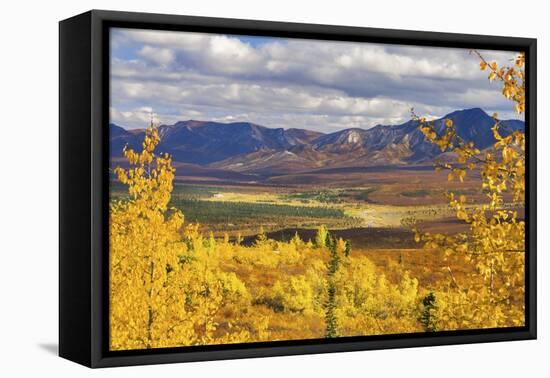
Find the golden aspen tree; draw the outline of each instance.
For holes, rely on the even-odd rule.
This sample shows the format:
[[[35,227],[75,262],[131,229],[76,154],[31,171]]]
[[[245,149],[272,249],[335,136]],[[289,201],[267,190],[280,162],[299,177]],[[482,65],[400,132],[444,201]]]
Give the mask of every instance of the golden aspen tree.
[[[463,181],[468,172],[479,172],[481,178],[480,187],[487,199],[485,203],[475,204],[464,195],[448,194],[449,204],[456,214],[456,218],[468,225],[468,231],[453,235],[416,232],[415,240],[424,242],[426,247],[444,249],[448,259],[459,259],[475,266],[475,272],[460,284],[452,277],[451,289],[436,294],[438,305],[436,313],[440,323],[432,326],[444,329],[487,327],[518,326],[524,324],[524,276],[525,224],[521,212],[525,207],[525,133],[518,130],[505,130],[497,114],[493,114],[495,123],[492,130],[495,141],[493,147],[481,152],[471,142],[467,142],[458,136],[452,121],[447,119],[443,130],[438,132],[433,124],[424,118],[415,117],[425,138],[438,146],[442,152],[451,151],[456,157],[456,162],[439,164],[436,169],[447,169],[449,181],[457,179]],[[488,80],[502,82],[502,95],[511,100],[517,113],[522,114],[525,110],[525,54],[519,54],[512,67],[499,67],[496,62],[488,62],[476,51],[481,60],[480,69],[488,72]]]
[[[180,234],[183,225],[184,217],[180,211],[168,208],[174,175],[171,159],[168,155],[155,155],[154,150],[159,142],[159,135],[157,130],[152,126],[147,129],[141,153],[124,147],[124,155],[129,165],[127,169],[118,166],[114,171],[119,181],[128,186],[128,199],[112,202],[110,208],[110,270],[109,275],[110,297],[110,346],[111,350],[155,348],[191,344],[194,340],[194,334],[189,317],[185,310],[183,290],[182,286],[185,280],[180,262],[180,256],[185,249]]]

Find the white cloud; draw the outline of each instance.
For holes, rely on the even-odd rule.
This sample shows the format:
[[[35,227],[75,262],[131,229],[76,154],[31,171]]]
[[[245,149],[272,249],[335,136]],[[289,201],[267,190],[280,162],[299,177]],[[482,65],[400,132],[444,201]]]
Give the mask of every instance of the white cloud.
[[[141,129],[147,127],[150,123],[152,119],[155,124],[173,124],[181,120],[196,119],[200,119],[204,115],[202,112],[194,110],[183,110],[180,112],[170,113],[172,112],[165,112],[162,114],[155,113],[152,108],[148,107],[135,108],[123,111],[113,107],[110,107],[110,118],[111,122],[126,127],[124,128]]]
[[[153,62],[159,65],[163,66],[167,66],[171,64],[175,61],[175,54],[173,50],[166,48],[157,48],[149,46],[145,46],[139,50],[138,55],[139,55],[148,61]]]
[[[256,48],[234,36],[211,34],[145,30],[121,30],[116,34],[119,45],[121,39],[140,45],[155,46],[175,52],[183,59],[182,63],[215,72],[250,76],[273,77],[273,75],[286,75],[293,72],[314,73],[309,77],[326,80],[327,75],[337,79],[350,73],[365,72],[382,74],[394,78],[410,76],[446,79],[460,79],[478,77],[478,73],[461,64],[469,50],[448,48],[444,49],[429,47],[417,47],[330,41],[315,42],[300,39],[274,40]],[[510,58],[510,53],[486,53],[491,58]]]
[[[110,110],[110,118],[112,123],[124,125],[142,125],[137,127],[143,127],[149,123],[153,114],[153,109],[150,107],[143,107],[126,111],[121,111],[111,107]]]
[[[488,83],[486,73],[479,71],[477,58],[464,49],[432,48],[426,47],[283,39],[268,39],[258,46],[236,36],[162,31],[121,29],[113,33],[113,51],[111,65],[112,106],[119,113],[113,113],[119,121],[137,124],[141,118],[133,113],[145,106],[153,107],[165,121],[201,117],[214,120],[245,120],[273,127],[309,127],[321,130],[341,129],[348,127],[371,127],[378,123],[387,124],[408,120],[410,107],[414,107],[418,113],[441,116],[455,109],[480,106],[504,114],[511,104],[503,98],[497,85]],[[514,53],[508,52],[481,51],[487,59],[507,63]]]

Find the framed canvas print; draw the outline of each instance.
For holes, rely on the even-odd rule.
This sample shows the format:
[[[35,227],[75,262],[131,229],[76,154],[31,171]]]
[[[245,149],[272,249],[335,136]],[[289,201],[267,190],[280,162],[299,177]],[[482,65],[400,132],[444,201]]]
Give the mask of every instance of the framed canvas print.
[[[531,39],[103,11],[92,11],[60,22],[60,356],[91,367],[97,367],[528,339],[536,338],[536,168],[536,40]]]

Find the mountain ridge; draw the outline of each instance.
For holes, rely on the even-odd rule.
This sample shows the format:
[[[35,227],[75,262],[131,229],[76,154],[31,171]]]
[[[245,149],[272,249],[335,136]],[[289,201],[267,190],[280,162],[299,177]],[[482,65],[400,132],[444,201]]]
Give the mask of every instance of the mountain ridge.
[[[161,140],[157,150],[171,154],[174,161],[195,164],[216,169],[255,174],[281,174],[321,168],[354,166],[418,164],[431,161],[441,154],[438,148],[426,140],[418,128],[418,122],[411,120],[398,125],[377,125],[368,129],[350,128],[331,133],[325,133],[299,128],[270,128],[253,123],[245,122],[222,123],[210,121],[187,120],[179,121],[172,125],[162,125],[158,127]],[[493,118],[480,108],[453,111],[445,116],[433,121],[437,132],[444,130],[444,119],[452,119],[458,134],[465,140],[473,142],[481,151],[495,143],[491,128],[494,124]],[[124,145],[140,150],[145,130],[129,130],[112,123],[110,126],[111,157],[121,157]],[[505,134],[513,130],[524,129],[524,122],[519,120],[506,120],[501,122]]]

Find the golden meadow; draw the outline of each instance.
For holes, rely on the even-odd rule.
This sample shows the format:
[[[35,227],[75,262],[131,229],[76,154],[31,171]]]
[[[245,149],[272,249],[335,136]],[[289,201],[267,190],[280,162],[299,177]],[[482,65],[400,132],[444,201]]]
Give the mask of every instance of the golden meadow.
[[[355,250],[348,240],[337,236],[325,225],[317,225],[315,237],[303,241],[298,234],[286,241],[270,239],[260,224],[253,243],[243,243],[242,237],[218,236],[196,223],[186,221],[185,208],[172,207],[175,172],[170,156],[156,151],[160,138],[153,125],[147,131],[141,152],[125,148],[126,167],[117,167],[113,172],[125,195],[110,199],[110,278],[109,329],[111,350],[123,350],[284,340],[294,340],[519,326],[524,325],[524,255],[525,223],[517,209],[524,208],[525,172],[525,135],[518,131],[502,137],[497,114],[493,131],[496,143],[489,151],[480,151],[458,138],[449,120],[442,134],[437,134],[429,120],[414,115],[426,139],[453,154],[454,160],[434,168],[446,172],[448,181],[463,181],[474,171],[480,176],[475,183],[484,194],[484,201],[472,200],[465,195],[448,191],[447,208],[465,227],[457,233],[427,232],[411,218],[407,223],[417,247],[395,252],[374,247],[367,252]],[[525,111],[524,58],[521,54],[511,67],[500,67],[481,58],[480,68],[488,73],[488,79],[502,83],[502,92],[519,114]]]

